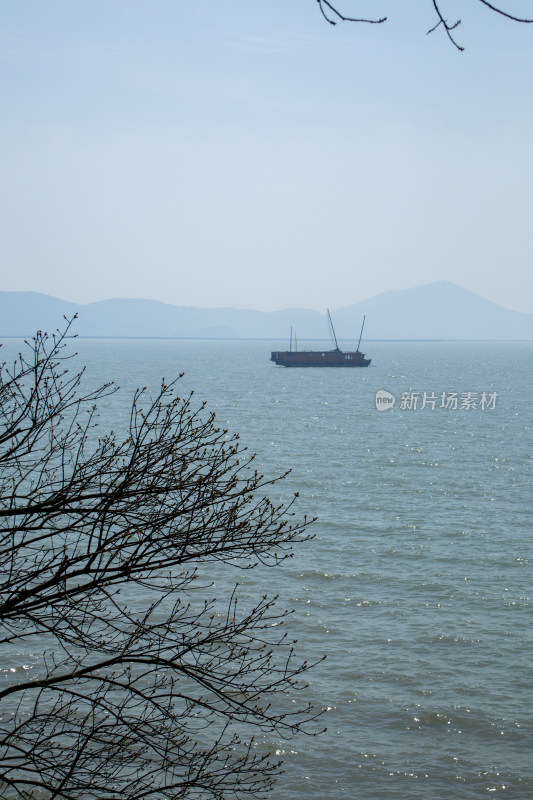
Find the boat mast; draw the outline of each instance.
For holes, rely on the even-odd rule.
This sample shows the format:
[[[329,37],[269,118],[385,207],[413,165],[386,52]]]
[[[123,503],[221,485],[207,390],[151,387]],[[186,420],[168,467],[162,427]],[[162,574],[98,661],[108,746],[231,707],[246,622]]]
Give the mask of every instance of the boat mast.
[[[291,325],[290,330],[290,352],[292,352],[292,348],[293,330]]]
[[[337,340],[330,313],[329,309],[327,309],[328,322],[329,324],[330,332],[332,336],[336,346],[336,350],[339,351],[339,348]]]
[[[361,341],[365,320],[365,315],[363,318],[362,328],[361,326],[361,331],[357,347],[357,352],[359,352],[359,348]]]

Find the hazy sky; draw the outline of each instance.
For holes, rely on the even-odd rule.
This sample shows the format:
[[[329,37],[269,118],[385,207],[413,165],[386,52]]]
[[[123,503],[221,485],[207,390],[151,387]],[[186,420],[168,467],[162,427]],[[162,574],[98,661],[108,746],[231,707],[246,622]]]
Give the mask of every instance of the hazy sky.
[[[325,24],[314,0],[28,0],[0,4],[2,123],[0,131],[2,290],[36,290],[81,303],[112,297],[148,297],[181,305],[246,307],[269,310],[291,307],[337,308],[389,289],[401,289],[436,280],[451,280],[509,308],[533,313],[533,25],[518,25],[497,17],[474,0],[441,0],[449,17],[463,18],[457,37],[467,50],[459,54],[439,31],[425,36],[435,19],[430,0],[338,0],[348,14],[373,8],[390,15],[385,26]],[[505,0],[525,16],[531,0]]]

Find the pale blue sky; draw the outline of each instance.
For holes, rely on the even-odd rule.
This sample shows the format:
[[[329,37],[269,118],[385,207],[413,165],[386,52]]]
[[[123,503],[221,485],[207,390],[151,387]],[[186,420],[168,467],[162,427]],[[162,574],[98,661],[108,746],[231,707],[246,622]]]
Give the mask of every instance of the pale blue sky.
[[[3,109],[1,131],[1,289],[41,291],[81,303],[112,297],[148,297],[181,305],[246,307],[268,310],[290,307],[336,308],[381,292],[438,280],[451,280],[507,307],[533,313],[533,238],[531,233],[533,177],[533,30],[496,17],[473,0],[441,0],[450,17],[463,17],[457,37],[467,50],[459,54],[440,32],[425,36],[434,21],[431,0],[339,0],[348,13],[373,8],[390,16],[385,26],[326,25],[314,0],[28,0],[0,5],[0,73]],[[531,0],[514,0],[513,9],[525,15]]]

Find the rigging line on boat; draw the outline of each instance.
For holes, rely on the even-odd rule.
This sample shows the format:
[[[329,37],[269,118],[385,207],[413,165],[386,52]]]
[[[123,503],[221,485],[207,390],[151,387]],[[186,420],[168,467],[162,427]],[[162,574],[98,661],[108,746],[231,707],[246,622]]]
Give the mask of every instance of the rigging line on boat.
[[[329,309],[327,309],[328,322],[329,324],[330,332],[334,341],[336,348],[337,351],[341,350],[340,349],[337,340]]]

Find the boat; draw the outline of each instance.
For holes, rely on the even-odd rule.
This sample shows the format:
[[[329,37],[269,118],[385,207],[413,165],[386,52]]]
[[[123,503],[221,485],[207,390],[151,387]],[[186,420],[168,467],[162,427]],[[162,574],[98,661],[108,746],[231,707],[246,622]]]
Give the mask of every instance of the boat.
[[[368,367],[371,362],[359,349],[363,332],[365,318],[364,316],[359,339],[356,351],[341,351],[338,344],[331,316],[328,308],[327,315],[330,332],[335,345],[335,349],[314,351],[306,350],[298,350],[296,338],[294,351],[292,347],[293,338],[291,327],[290,346],[290,351],[271,351],[271,360],[278,365],[288,367]]]

